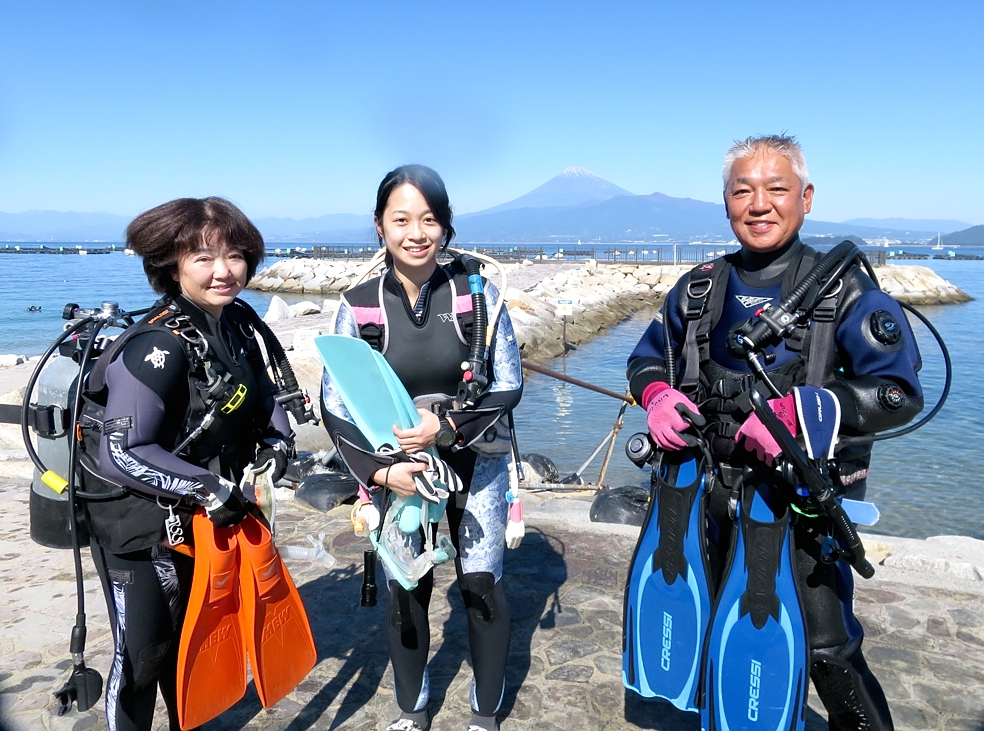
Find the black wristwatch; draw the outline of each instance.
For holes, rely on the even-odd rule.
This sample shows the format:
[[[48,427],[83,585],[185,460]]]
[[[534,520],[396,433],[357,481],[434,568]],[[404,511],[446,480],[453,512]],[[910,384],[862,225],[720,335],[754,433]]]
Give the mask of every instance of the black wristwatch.
[[[456,441],[457,435],[455,430],[449,421],[445,416],[438,416],[440,428],[435,437],[435,443],[438,448],[447,448],[453,445]]]

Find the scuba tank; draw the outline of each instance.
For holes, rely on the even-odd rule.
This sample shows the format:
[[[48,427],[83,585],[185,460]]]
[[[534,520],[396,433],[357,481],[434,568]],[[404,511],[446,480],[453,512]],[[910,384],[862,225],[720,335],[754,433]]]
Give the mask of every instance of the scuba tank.
[[[74,397],[80,373],[82,356],[90,334],[83,331],[63,340],[58,346],[57,352],[47,363],[41,359],[42,369],[37,377],[37,401],[26,404],[28,423],[37,436],[36,455],[47,470],[63,477],[69,474],[70,444],[74,422],[72,415]],[[68,491],[57,491],[41,479],[45,473],[35,465],[29,500],[30,536],[37,544],[50,548],[72,549],[71,512]],[[88,375],[96,359],[109,345],[116,336],[99,334],[85,366],[83,378]],[[120,320],[120,326],[132,323],[132,316],[121,312],[116,302],[104,302],[100,311]],[[63,318],[77,324],[84,313],[77,304],[71,303],[65,306]],[[87,545],[89,538],[87,527],[83,523],[78,525],[80,542]]]

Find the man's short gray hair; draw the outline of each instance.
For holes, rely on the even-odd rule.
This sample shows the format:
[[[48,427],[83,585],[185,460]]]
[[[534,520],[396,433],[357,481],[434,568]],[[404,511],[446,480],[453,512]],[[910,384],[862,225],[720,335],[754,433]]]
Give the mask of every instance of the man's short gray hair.
[[[768,150],[787,158],[790,162],[794,172],[800,180],[804,188],[809,182],[809,176],[807,166],[801,146],[793,135],[780,134],[772,135],[751,136],[743,140],[737,141],[730,147],[725,156],[722,171],[724,189],[726,190],[735,161],[751,155],[759,150]]]

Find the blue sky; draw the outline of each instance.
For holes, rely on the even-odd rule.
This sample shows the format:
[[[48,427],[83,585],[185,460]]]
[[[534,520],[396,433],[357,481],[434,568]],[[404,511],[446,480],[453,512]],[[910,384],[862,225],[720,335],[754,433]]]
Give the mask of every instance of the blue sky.
[[[627,190],[719,201],[721,157],[733,138],[785,129],[801,138],[817,190],[813,218],[835,221],[857,217],[951,218],[984,224],[980,201],[984,166],[984,2],[772,2],[324,2],[264,3],[167,0],[56,2],[0,2],[0,211],[43,209],[109,212],[130,215],[174,197],[219,194],[238,202],[251,217],[367,213],[383,173],[404,161],[429,163],[445,177],[456,211],[469,212],[505,202],[541,184],[569,165],[582,166]]]

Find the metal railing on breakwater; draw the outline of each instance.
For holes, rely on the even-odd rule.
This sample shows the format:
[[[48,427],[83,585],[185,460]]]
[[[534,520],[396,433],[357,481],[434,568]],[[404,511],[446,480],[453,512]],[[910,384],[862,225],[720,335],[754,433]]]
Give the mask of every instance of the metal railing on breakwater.
[[[8,244],[0,247],[0,254],[37,254],[70,255],[108,254],[118,251],[123,251],[123,247],[117,247],[113,246],[105,247],[84,247],[80,245],[72,246],[52,246],[48,245],[30,246],[14,245]]]
[[[456,243],[459,248],[475,251],[502,261],[593,260],[606,263],[651,264],[695,264],[723,254],[734,249],[734,245],[723,244],[703,246],[681,245],[675,248],[671,246],[657,246],[650,248],[609,246],[603,247],[593,246],[559,247],[495,245]],[[308,249],[278,249],[276,255],[288,255],[305,258],[324,259],[369,259],[376,251],[376,247],[363,247],[347,245],[315,245]]]
[[[529,260],[534,261],[582,260],[593,259],[600,262],[619,264],[675,265],[695,264],[712,259],[735,250],[737,246],[732,242],[703,245],[688,244],[662,244],[645,248],[641,246],[577,246],[573,247],[515,246],[504,244],[457,244],[460,248],[476,251],[504,262]],[[269,258],[301,258],[349,260],[369,260],[378,249],[370,245],[362,246],[350,244],[326,244],[307,247],[284,247],[266,248],[265,255]],[[0,254],[39,254],[70,255],[107,254],[126,251],[123,245],[112,244],[101,247],[89,247],[79,244],[57,245],[26,243],[0,243]],[[872,247],[863,249],[872,265],[884,265],[892,261],[915,260],[983,260],[982,256],[974,254],[962,254],[951,251],[934,254]]]

